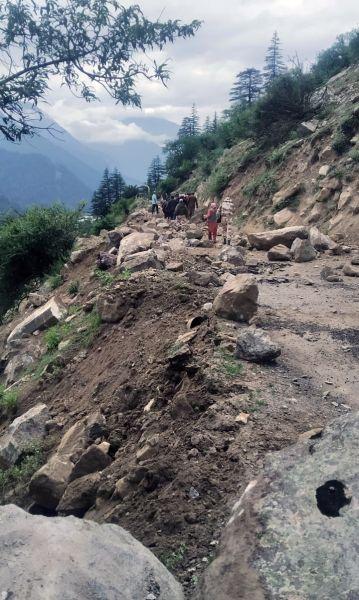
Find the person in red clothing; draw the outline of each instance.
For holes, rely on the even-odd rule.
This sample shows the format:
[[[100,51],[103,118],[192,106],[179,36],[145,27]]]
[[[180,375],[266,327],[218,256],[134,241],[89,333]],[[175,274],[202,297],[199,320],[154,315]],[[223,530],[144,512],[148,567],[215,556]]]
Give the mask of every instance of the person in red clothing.
[[[214,243],[216,243],[217,234],[218,226],[218,216],[217,207],[216,203],[212,203],[207,213],[206,218],[208,229],[208,236],[209,240],[213,240]]]

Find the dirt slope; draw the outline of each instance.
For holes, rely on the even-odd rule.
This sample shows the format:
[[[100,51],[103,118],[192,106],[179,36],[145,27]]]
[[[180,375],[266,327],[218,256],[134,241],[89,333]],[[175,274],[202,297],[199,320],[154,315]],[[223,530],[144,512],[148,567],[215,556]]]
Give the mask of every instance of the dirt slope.
[[[201,313],[201,307],[215,297],[219,288],[211,285],[200,286],[189,283],[185,273],[193,269],[220,275],[224,269],[218,259],[219,248],[190,248],[173,244],[173,238],[183,242],[184,231],[160,229],[155,222],[147,222],[146,228],[156,227],[159,235],[156,245],[167,253],[166,262],[182,261],[185,272],[149,271],[133,275],[127,280],[115,280],[103,288],[91,273],[97,250],[67,272],[67,281],[56,293],[66,303],[81,307],[94,295],[121,297],[127,308],[126,316],[117,324],[103,324],[88,349],[64,352],[60,368],[36,381],[32,378],[23,385],[19,413],[40,401],[48,404],[51,414],[66,430],[82,417],[99,408],[106,416],[113,464],[104,471],[95,506],[84,516],[97,521],[119,523],[159,556],[184,584],[188,598],[193,597],[201,573],[215,553],[219,537],[233,499],[261,467],[267,452],[280,449],[297,440],[299,433],[322,426],[334,417],[357,407],[359,336],[357,326],[359,278],[344,277],[343,283],[329,283],[320,279],[323,266],[339,267],[344,258],[324,254],[310,264],[268,264],[265,252],[247,252],[259,284],[259,310],[255,320],[282,346],[282,354],[276,366],[262,366],[236,361],[233,356],[236,333],[243,325],[215,318],[212,314],[200,325],[185,354],[176,358],[177,337],[188,332],[187,320]],[[5,499],[29,508],[32,501],[23,490],[12,490]],[[70,280],[80,280],[80,295],[73,301],[66,295]],[[125,476],[130,483],[122,500],[114,494],[116,483]],[[50,455],[60,440],[62,431],[52,435],[47,450]],[[247,424],[235,420],[242,411],[249,415]],[[141,457],[137,453],[145,448],[147,452]]]

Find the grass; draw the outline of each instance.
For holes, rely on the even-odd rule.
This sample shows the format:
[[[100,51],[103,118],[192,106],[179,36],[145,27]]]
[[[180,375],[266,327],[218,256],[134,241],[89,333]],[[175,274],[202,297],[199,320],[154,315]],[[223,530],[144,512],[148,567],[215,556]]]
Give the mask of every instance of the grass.
[[[350,142],[347,136],[342,131],[338,130],[337,130],[334,136],[331,144],[334,151],[339,155],[343,154],[348,148],[350,144]]]
[[[131,276],[132,273],[130,269],[126,268],[119,274],[118,278],[121,280],[128,280]]]
[[[115,276],[107,271],[103,271],[99,269],[95,269],[94,275],[95,273],[96,278],[98,278],[102,286],[104,287],[112,285],[115,280]]]
[[[297,140],[292,140],[274,149],[267,157],[266,161],[270,167],[273,167],[281,164],[285,161],[295,145],[296,145]]]
[[[353,159],[354,162],[359,163],[359,148],[355,147],[349,152],[349,156]]]
[[[5,501],[4,495],[10,487],[14,487],[20,484],[24,485],[28,483],[32,476],[40,467],[44,461],[44,455],[42,446],[38,443],[32,443],[24,448],[20,460],[19,464],[13,466],[8,469],[0,469],[0,503]]]
[[[51,291],[56,289],[57,288],[62,285],[63,281],[62,275],[58,274],[53,274],[55,275],[50,275],[46,278],[45,282]]]
[[[244,197],[251,198],[255,196],[260,196],[266,199],[270,199],[273,195],[278,189],[278,187],[273,170],[267,170],[256,177],[249,183],[244,187],[243,191]]]
[[[230,378],[234,378],[238,376],[243,374],[244,369],[243,364],[238,361],[232,354],[223,349],[219,349],[219,353],[220,361],[219,369]]]
[[[160,558],[161,562],[165,565],[168,570],[173,571],[183,560],[188,549],[185,543],[181,543],[177,550],[167,553],[162,554]]]
[[[6,391],[4,386],[0,384],[0,410],[1,416],[6,418],[16,413],[18,398],[18,393],[16,389],[12,389]]]

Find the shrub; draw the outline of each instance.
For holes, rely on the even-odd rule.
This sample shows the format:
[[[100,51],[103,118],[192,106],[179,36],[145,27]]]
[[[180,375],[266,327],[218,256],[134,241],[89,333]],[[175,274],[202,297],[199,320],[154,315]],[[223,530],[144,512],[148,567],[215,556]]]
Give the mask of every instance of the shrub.
[[[54,326],[47,330],[44,336],[45,344],[46,342],[47,350],[50,352],[58,348],[59,343],[62,341],[62,336],[60,331],[58,327]]]
[[[51,291],[55,290],[57,288],[62,285],[63,281],[63,276],[62,278],[61,274],[57,273],[57,274],[50,275],[46,277],[45,283]]]
[[[18,394],[17,390],[13,389],[9,390],[5,390],[4,386],[0,385],[0,411],[2,417],[8,417],[16,413],[18,398]]]
[[[105,287],[110,285],[114,282],[115,278],[116,277],[112,274],[106,271],[102,271],[102,270],[97,268],[94,273],[96,277],[100,280],[101,285]]]
[[[79,290],[79,285],[80,285],[78,280],[76,280],[71,282],[68,288],[68,292],[70,296],[76,296]]]
[[[332,142],[332,147],[335,152],[339,155],[343,154],[348,148],[350,144],[350,142],[348,138],[342,131],[338,130],[337,131],[334,136]]]
[[[33,443],[24,448],[21,455],[19,463],[5,470],[0,469],[0,502],[3,503],[5,499],[4,496],[9,489],[20,484],[25,485],[29,482],[33,474],[40,468],[44,461],[44,453],[41,445],[37,443]]]
[[[349,156],[356,162],[359,163],[359,147],[355,147],[349,152]]]
[[[64,261],[72,247],[76,237],[79,215],[79,211],[71,211],[60,205],[55,205],[51,207],[35,207],[28,210],[22,215],[11,216],[4,220],[0,228],[0,317],[19,298],[33,280],[41,277],[50,272],[54,264],[60,260]]]

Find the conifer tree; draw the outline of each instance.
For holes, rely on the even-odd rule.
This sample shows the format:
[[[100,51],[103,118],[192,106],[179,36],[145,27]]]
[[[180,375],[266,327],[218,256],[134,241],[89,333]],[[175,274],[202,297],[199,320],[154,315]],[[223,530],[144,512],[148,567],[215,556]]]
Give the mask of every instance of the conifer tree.
[[[190,135],[194,136],[199,134],[200,132],[200,122],[197,108],[195,104],[193,104],[192,107],[191,114],[189,118],[190,130]]]
[[[152,161],[148,170],[147,183],[151,190],[156,190],[159,184],[162,180],[165,172],[164,166],[162,164],[159,156],[156,156]]]
[[[210,133],[211,133],[211,123],[210,118],[211,117],[207,116],[204,123],[203,128],[203,132],[207,134]]]
[[[277,31],[275,31],[273,35],[269,46],[267,52],[265,60],[264,73],[265,86],[268,87],[274,80],[285,72],[285,66],[281,50],[281,43]]]
[[[230,93],[230,101],[246,106],[250,106],[255,101],[259,98],[261,92],[263,80],[262,81],[262,76],[259,70],[254,68],[249,68],[237,74],[235,84],[234,84]]]
[[[98,189],[94,194],[92,200],[92,211],[95,216],[101,217],[106,215],[110,211],[112,203],[113,195],[112,197],[111,181],[109,171],[106,167],[100,185]]]
[[[178,132],[178,138],[190,136],[191,134],[191,128],[190,117],[185,117],[182,121],[180,128]]]
[[[110,176],[111,196],[111,203],[115,203],[122,199],[126,185],[124,180],[120,172],[116,168]]]
[[[218,128],[218,117],[217,112],[215,112],[211,127],[211,131],[214,133],[216,133]]]

